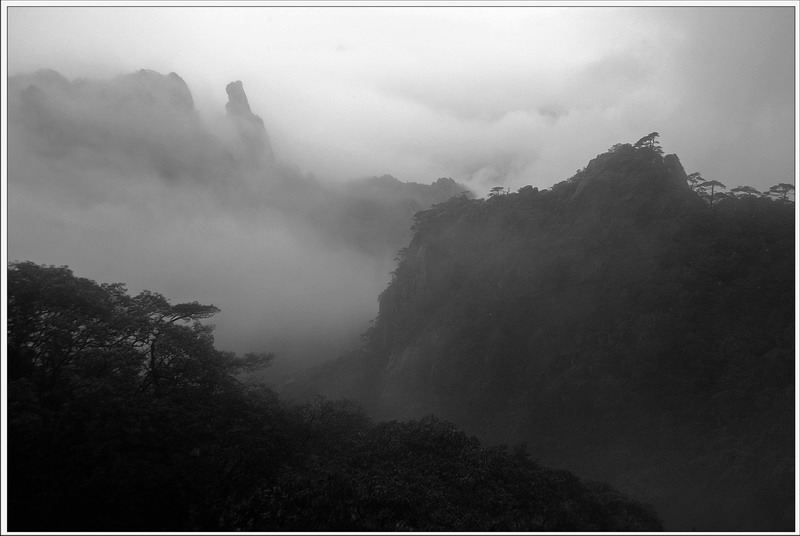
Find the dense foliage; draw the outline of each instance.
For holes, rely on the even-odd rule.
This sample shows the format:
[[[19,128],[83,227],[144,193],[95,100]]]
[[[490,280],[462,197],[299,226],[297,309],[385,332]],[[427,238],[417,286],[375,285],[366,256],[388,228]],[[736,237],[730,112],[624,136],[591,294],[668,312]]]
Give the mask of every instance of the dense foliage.
[[[700,174],[686,175],[675,154],[663,156],[654,133],[633,145],[621,144],[598,156],[575,176],[544,191],[527,186],[512,194],[496,187],[485,200],[459,196],[417,214],[412,242],[400,252],[398,268],[380,299],[380,311],[363,352],[340,360],[376,388],[364,397],[378,415],[412,417],[429,412],[448,418],[490,442],[528,441],[539,459],[603,479],[654,504],[676,530],[790,530],[794,516],[794,243],[794,204],[783,196],[711,195],[690,187]],[[335,396],[336,388],[310,376],[309,385]]]
[[[313,406],[316,411],[310,419],[311,431],[302,463],[288,468],[273,484],[254,495],[238,512],[247,522],[238,527],[248,530],[381,531],[442,531],[661,530],[660,521],[650,508],[627,499],[605,484],[582,481],[569,472],[546,469],[529,459],[523,447],[510,452],[504,447],[488,449],[450,424],[432,417],[401,423],[393,421],[373,425],[360,413],[341,405],[324,403]]]
[[[419,421],[374,423],[352,404],[319,400],[301,407],[284,403],[270,390],[242,383],[242,374],[270,363],[271,354],[235,355],[215,349],[211,326],[202,322],[218,311],[214,306],[195,303],[171,304],[164,296],[147,291],[130,297],[122,284],[100,284],[76,276],[67,268],[19,262],[8,268],[8,368],[9,528],[14,531],[361,530],[658,530],[661,522],[649,508],[624,497],[606,485],[582,481],[568,472],[545,469],[529,458],[524,449],[486,448],[450,424],[430,417]]]

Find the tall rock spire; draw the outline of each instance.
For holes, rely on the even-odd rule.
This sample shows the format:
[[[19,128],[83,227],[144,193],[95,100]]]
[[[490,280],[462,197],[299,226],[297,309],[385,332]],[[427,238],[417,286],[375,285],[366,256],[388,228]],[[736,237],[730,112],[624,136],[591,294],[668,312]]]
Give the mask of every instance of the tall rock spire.
[[[229,118],[235,123],[240,136],[248,163],[254,166],[266,165],[274,160],[274,156],[269,138],[262,119],[258,116],[252,113],[248,100],[241,81],[234,81],[225,86],[229,101],[226,105],[226,110]]]
[[[229,100],[226,105],[226,109],[229,114],[237,117],[248,118],[253,121],[260,123],[263,127],[263,121],[257,116],[252,113],[248,100],[243,88],[243,83],[240,81],[234,81],[227,85],[226,90]]]

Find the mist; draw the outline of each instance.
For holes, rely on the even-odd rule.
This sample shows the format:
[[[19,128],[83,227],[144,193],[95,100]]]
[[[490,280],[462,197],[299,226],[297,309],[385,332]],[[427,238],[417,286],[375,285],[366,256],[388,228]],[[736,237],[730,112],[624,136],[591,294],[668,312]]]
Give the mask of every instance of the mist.
[[[218,345],[236,351],[289,351],[292,355],[333,354],[354,344],[377,310],[377,296],[389,281],[396,251],[406,245],[412,213],[465,188],[484,196],[493,186],[546,188],[570,176],[589,159],[614,144],[658,130],[664,146],[679,154],[686,169],[733,187],[746,184],[765,190],[794,176],[794,20],[790,8],[541,8],[277,8],[48,7],[15,5],[8,8],[7,71],[9,75],[8,259],[71,266],[77,273],[103,282],[124,281],[133,292],[146,288],[164,294],[174,301],[196,300],[222,308],[216,319]],[[227,83],[241,79],[252,113],[264,121],[263,139],[249,139],[225,111]],[[459,185],[443,185],[439,192],[411,194],[411,187],[389,197],[391,179],[376,199],[353,180],[386,175],[421,186],[449,176]],[[130,74],[149,68],[162,77],[174,72],[185,84],[174,93],[145,89],[177,101],[153,104],[136,101],[145,83]],[[32,93],[15,100],[30,75],[42,69],[53,69],[64,76],[41,76],[36,85],[50,88],[42,103]]]
[[[204,119],[194,107],[191,91],[177,75],[143,71],[103,80],[69,80],[51,70],[13,78],[10,83],[9,198],[8,260],[29,260],[40,264],[67,265],[77,274],[101,282],[124,282],[133,294],[145,289],[163,294],[174,303],[196,300],[215,305],[223,311],[214,318],[218,347],[240,353],[266,351],[278,353],[280,366],[300,366],[330,358],[355,346],[377,311],[377,296],[389,281],[395,253],[407,239],[413,213],[455,193],[455,182],[439,181],[439,188],[403,183],[391,177],[329,186],[274,158],[268,134],[243,97],[241,114],[209,113]]]
[[[68,8],[16,6],[9,9],[9,75],[50,67],[70,78],[107,78],[144,68],[177,73],[190,85],[200,114],[213,115],[225,105],[224,85],[233,80],[244,81],[252,107],[264,119],[277,155],[324,180],[342,181],[387,173],[406,181],[428,182],[442,176],[451,177],[483,194],[498,183],[515,189],[528,184],[542,188],[569,177],[585,160],[622,140],[635,141],[644,134],[658,130],[664,144],[680,154],[686,168],[732,187],[747,184],[762,190],[793,177],[794,129],[794,16],[790,7],[650,7],[388,8],[298,8],[255,6],[248,8]]]
[[[797,6],[500,6],[283,6],[261,1],[229,6],[41,5],[4,0],[3,117],[4,274],[8,427],[12,522],[32,528],[242,530],[449,530],[464,527],[483,530],[658,530],[787,528],[796,514],[796,240],[797,86]],[[130,297],[145,291],[162,294],[175,308],[150,295],[127,301],[118,291],[77,280],[124,284]],[[40,516],[43,502],[55,515]]]

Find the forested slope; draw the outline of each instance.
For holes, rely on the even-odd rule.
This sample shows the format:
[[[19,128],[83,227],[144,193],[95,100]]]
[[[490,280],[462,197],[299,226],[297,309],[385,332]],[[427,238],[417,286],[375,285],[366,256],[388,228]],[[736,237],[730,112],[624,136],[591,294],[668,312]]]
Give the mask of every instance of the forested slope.
[[[676,155],[664,155],[652,140],[634,145],[620,144],[597,157],[570,179],[542,191],[529,187],[505,195],[498,187],[487,200],[459,196],[417,214],[412,242],[401,252],[393,280],[380,297],[380,310],[363,349],[310,373],[293,392],[320,390],[331,395],[358,397],[378,415],[412,417],[434,412],[493,442],[527,441],[534,455],[549,463],[607,480],[654,503],[674,530],[790,530],[793,524],[795,319],[794,203],[750,194],[724,195],[693,187]]]
[[[318,399],[307,405],[287,404],[266,388],[243,383],[243,373],[267,366],[274,357],[267,353],[239,356],[215,349],[210,318],[218,308],[196,302],[173,304],[161,294],[145,291],[131,297],[123,284],[101,284],[74,275],[68,268],[21,262],[10,265],[8,272],[8,528],[17,532],[243,531],[544,530],[660,530],[661,524],[653,510],[598,482],[585,481],[568,472],[547,469],[531,459],[523,448],[488,448],[447,422],[431,417],[417,421],[373,423],[354,405]]]

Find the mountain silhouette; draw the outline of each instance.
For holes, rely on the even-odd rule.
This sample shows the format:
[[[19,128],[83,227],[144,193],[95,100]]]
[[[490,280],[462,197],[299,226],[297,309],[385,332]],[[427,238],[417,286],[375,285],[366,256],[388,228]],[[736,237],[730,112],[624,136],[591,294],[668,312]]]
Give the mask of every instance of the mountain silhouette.
[[[543,191],[529,186],[507,195],[496,189],[486,200],[458,196],[415,215],[414,236],[401,253],[391,282],[380,296],[380,310],[362,348],[313,370],[286,389],[298,396],[318,391],[328,396],[355,398],[382,418],[410,418],[432,413],[451,420],[489,442],[526,441],[534,455],[550,464],[604,480],[656,506],[669,530],[790,530],[793,521],[794,205],[764,198],[725,198],[709,207],[688,184],[679,158],[649,147],[620,144],[593,159],[574,176]]]

